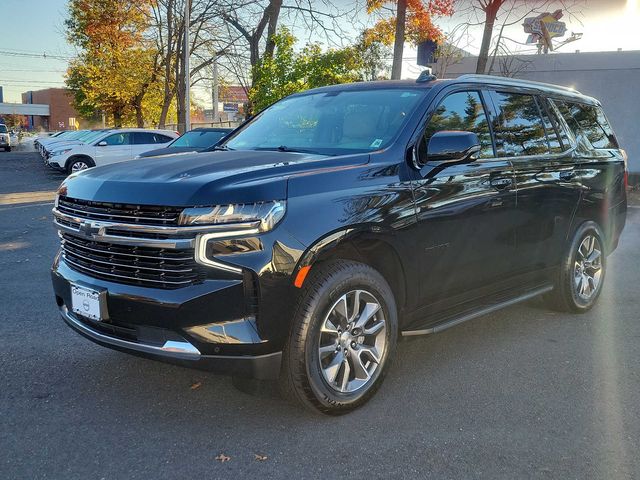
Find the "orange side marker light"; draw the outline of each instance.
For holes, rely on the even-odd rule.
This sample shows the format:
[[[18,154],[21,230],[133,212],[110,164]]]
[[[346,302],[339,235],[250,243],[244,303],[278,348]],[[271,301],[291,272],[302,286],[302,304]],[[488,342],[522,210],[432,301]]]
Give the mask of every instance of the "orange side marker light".
[[[311,266],[305,266],[301,267],[296,276],[294,283],[295,287],[300,288],[301,288],[308,273],[309,273]]]

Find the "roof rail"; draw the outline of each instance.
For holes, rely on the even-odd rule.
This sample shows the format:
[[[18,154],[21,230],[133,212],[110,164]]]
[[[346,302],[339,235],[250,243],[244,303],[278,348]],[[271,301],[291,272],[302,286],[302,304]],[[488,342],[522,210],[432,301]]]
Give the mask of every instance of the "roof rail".
[[[485,81],[490,81],[493,83],[512,86],[520,86],[524,85],[528,86],[560,91],[568,92],[581,95],[581,93],[573,88],[535,81],[518,79],[484,74],[463,74],[454,80]]]

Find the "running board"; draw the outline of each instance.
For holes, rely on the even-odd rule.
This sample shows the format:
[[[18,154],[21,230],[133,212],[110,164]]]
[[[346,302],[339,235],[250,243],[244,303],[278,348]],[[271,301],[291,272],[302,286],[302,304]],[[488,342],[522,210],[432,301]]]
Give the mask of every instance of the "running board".
[[[440,332],[457,325],[476,318],[533,298],[553,290],[553,286],[549,285],[535,289],[516,297],[484,307],[478,310],[458,316],[438,324],[430,328],[418,330],[403,331],[401,336],[414,336],[431,334]]]

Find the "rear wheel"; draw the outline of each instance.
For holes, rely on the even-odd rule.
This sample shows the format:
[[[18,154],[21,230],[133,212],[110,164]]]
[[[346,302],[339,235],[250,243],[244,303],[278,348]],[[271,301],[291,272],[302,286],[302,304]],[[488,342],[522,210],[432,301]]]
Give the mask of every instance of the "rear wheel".
[[[604,236],[598,225],[593,222],[585,222],[576,232],[570,246],[566,252],[554,285],[554,289],[548,296],[548,301],[551,307],[558,310],[580,313],[586,312],[593,307],[601,292],[605,276],[606,266],[606,257],[604,249]]]
[[[365,403],[378,389],[389,366],[397,340],[397,315],[395,302],[391,289],[385,280],[377,271],[366,265],[355,262],[339,260],[316,266],[307,280],[295,313],[290,337],[284,354],[281,384],[286,394],[312,409],[327,414],[340,414],[348,412]]]

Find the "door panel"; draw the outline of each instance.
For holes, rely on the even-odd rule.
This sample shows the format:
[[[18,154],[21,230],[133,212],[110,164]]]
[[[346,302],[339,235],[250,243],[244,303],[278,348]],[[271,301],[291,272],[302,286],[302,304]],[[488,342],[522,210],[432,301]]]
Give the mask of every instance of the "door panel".
[[[510,162],[502,160],[483,160],[467,164],[451,166],[427,178],[416,182],[415,194],[419,237],[418,250],[421,254],[422,286],[422,304],[432,303],[438,300],[467,292],[472,296],[474,289],[496,282],[511,274],[513,257],[516,253],[514,224],[516,213],[516,199],[513,188],[514,182]]]
[[[579,201],[581,189],[578,181],[571,153],[566,156],[553,158],[537,157],[513,160],[517,189],[518,215],[516,229],[520,270],[524,273],[558,265],[565,248],[571,222]]]
[[[130,142],[131,138],[130,134],[126,132],[113,134],[103,139],[100,143],[103,141],[108,144],[103,146],[97,145],[95,147],[95,154],[94,159],[97,166],[130,160],[131,158],[131,146]]]
[[[438,100],[424,131],[418,142],[418,152],[426,155],[429,137],[440,130],[454,130],[471,131],[478,135],[482,147],[479,160],[444,166],[431,165],[427,162],[421,171],[421,178],[414,182],[417,219],[416,251],[419,257],[421,304],[426,305],[455,296],[459,299],[473,298],[475,289],[491,285],[512,273],[512,257],[515,253],[515,232],[513,228],[516,212],[515,182],[510,161],[506,159],[497,159],[491,136],[490,124],[482,94],[475,90],[454,90],[446,93]]]

